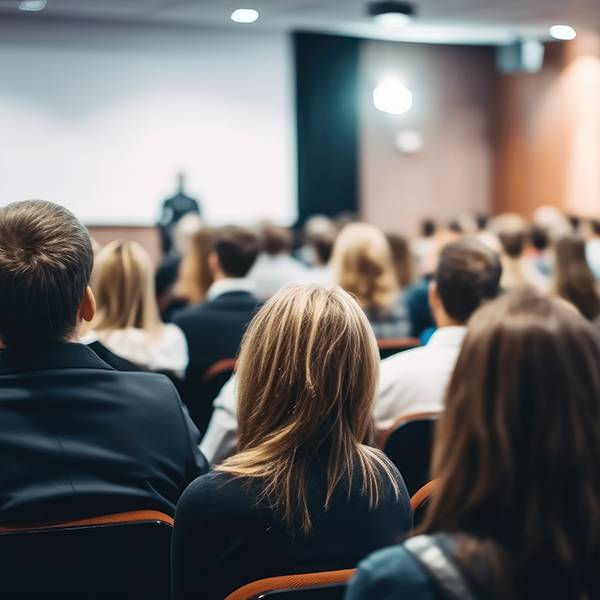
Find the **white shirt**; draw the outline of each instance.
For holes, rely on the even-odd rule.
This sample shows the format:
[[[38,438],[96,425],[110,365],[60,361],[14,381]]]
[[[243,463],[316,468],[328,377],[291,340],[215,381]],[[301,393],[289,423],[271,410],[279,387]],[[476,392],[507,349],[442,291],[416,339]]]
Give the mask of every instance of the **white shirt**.
[[[287,254],[283,253],[273,256],[266,253],[260,253],[247,276],[256,283],[256,295],[261,299],[267,299],[274,295],[281,288],[290,283],[303,283],[307,281],[307,269],[305,265],[298,260]]]
[[[384,430],[391,426],[398,417],[413,413],[442,411],[446,389],[466,333],[466,326],[450,326],[437,329],[426,345],[392,355],[381,362],[379,389],[374,408],[374,418],[377,429]]]
[[[256,285],[255,282],[247,278],[228,277],[213,282],[208,289],[206,295],[206,300],[209,301],[213,300],[223,294],[231,292],[245,291],[254,294]]]
[[[178,377],[183,378],[189,359],[187,342],[184,333],[176,324],[165,324],[159,336],[152,336],[144,329],[131,327],[113,331],[106,335],[98,336],[96,332],[91,331],[81,338],[82,343],[89,344],[98,340],[107,348],[115,354],[149,371],[173,371]]]
[[[237,446],[237,420],[236,415],[237,403],[236,377],[234,373],[220,391],[217,397],[213,402],[213,412],[205,434],[200,443],[200,448],[210,465],[216,465],[235,453]]]

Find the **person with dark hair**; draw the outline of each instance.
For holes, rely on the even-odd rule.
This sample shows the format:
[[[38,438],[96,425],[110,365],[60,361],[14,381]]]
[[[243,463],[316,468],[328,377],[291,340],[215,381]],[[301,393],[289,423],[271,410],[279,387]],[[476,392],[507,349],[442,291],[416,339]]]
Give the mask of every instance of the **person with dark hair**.
[[[368,321],[355,299],[337,286],[289,285],[265,304],[252,321],[243,340],[237,367],[239,452],[190,485],[178,504],[172,543],[173,600],[222,600],[240,586],[264,577],[349,568],[372,550],[388,545],[412,530],[412,514],[407,489],[398,471],[384,454],[372,447],[374,434],[371,411],[378,380],[379,352]]]
[[[561,238],[557,241],[555,252],[556,256],[555,262],[553,290],[555,294],[573,304],[585,318],[600,325],[600,292],[596,281],[586,261],[585,246],[584,240],[577,235],[572,234]]]
[[[251,230],[240,227],[229,226],[216,231],[213,240],[213,248],[208,257],[208,265],[214,281],[208,289],[205,302],[176,312],[172,321],[183,330],[187,340],[189,352],[189,360],[184,383],[180,390],[184,401],[189,406],[193,418],[201,430],[205,429],[212,411],[212,397],[205,397],[202,393],[204,372],[217,361],[236,357],[245,330],[257,307],[259,300],[253,293],[256,285],[247,276],[259,252],[259,239]]]
[[[600,590],[598,566],[600,559],[600,373],[600,339],[594,327],[563,302],[528,290],[511,292],[484,306],[473,316],[448,389],[446,407],[436,427],[432,473],[439,485],[428,507],[418,535],[401,545],[379,551],[360,563],[355,577],[351,582],[344,600],[431,599],[450,586],[456,593],[442,597],[529,600],[599,598]]]
[[[442,410],[444,393],[466,332],[466,323],[471,315],[484,301],[494,298],[498,293],[501,268],[498,256],[490,248],[473,238],[465,238],[445,246],[441,252],[438,265],[429,287],[429,303],[438,328],[425,346],[398,353],[382,361],[379,390],[374,409],[375,426],[380,430],[385,430],[399,417],[410,413]]]
[[[293,237],[291,229],[277,226],[269,222],[264,222],[259,225],[261,250],[247,277],[255,283],[255,295],[263,301],[272,296],[282,287],[290,283],[298,283],[307,281],[308,270],[305,265],[299,260],[292,256]]]
[[[198,448],[199,433],[189,418],[172,383],[164,375],[115,371],[78,340],[80,326],[93,319],[97,306],[89,284],[94,258],[89,233],[73,214],[60,205],[38,200],[13,203],[0,209],[0,341],[4,349],[0,354],[0,457],[3,467],[0,473],[0,523],[70,520],[132,510],[153,509],[173,514],[177,500],[187,484],[208,468]]]

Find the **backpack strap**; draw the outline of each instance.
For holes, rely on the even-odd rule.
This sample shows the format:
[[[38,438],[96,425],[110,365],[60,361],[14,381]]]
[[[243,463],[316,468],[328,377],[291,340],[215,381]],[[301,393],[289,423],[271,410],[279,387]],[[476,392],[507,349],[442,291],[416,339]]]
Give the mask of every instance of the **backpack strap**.
[[[404,542],[404,547],[412,553],[425,568],[432,577],[445,597],[449,600],[476,600],[469,588],[461,572],[454,562],[443,551],[438,541],[434,536],[422,535],[410,538]]]

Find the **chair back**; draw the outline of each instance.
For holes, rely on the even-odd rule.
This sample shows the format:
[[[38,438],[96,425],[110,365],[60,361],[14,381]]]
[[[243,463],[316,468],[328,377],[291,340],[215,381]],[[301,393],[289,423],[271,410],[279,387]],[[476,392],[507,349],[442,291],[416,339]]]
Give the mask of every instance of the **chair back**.
[[[402,337],[400,338],[383,338],[377,340],[380,356],[382,360],[392,355],[405,350],[417,347],[421,345],[419,338],[413,337]]]
[[[397,467],[402,475],[407,486],[408,491],[411,496],[431,479],[429,474],[435,424],[439,415],[438,412],[407,415],[402,417],[383,434],[380,441],[383,451]]]
[[[73,600],[116,600],[138,598],[149,600],[168,600],[170,596],[170,542],[173,519],[158,511],[147,510],[123,513],[76,521],[0,528],[0,599],[14,600],[27,598]]]
[[[439,486],[439,481],[435,479],[428,482],[411,497],[411,506],[413,513],[413,526],[416,527],[420,525],[424,518],[426,510]]]
[[[231,593],[225,600],[254,600],[265,597],[274,600],[319,600],[341,600],[347,583],[355,573],[355,569],[339,570],[305,574],[282,576],[263,579],[248,584]]]

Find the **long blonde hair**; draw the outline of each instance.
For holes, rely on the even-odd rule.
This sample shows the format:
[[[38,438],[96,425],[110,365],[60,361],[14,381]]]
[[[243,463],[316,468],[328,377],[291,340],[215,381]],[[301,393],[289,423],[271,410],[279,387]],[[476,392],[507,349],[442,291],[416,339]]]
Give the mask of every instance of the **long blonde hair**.
[[[397,296],[399,287],[394,267],[392,252],[385,235],[376,227],[365,223],[351,223],[342,229],[335,242],[332,253],[331,263],[336,283],[345,290],[356,296],[363,310],[384,313],[391,308]]]
[[[213,282],[213,277],[208,264],[208,256],[213,247],[213,230],[203,226],[195,232],[181,261],[179,268],[178,277],[173,290],[173,296],[190,304],[198,303],[204,300],[208,289]]]
[[[139,244],[132,241],[117,240],[105,245],[96,258],[91,280],[91,287],[97,301],[97,311],[90,327],[100,334],[130,327],[141,328],[152,334],[158,334],[163,328],[156,301],[154,282],[154,266],[148,252]]]
[[[372,508],[381,502],[382,471],[394,482],[390,464],[379,451],[364,445],[373,442],[372,408],[378,382],[379,360],[377,344],[366,317],[354,299],[337,286],[313,285],[287,285],[262,308],[251,323],[243,339],[237,368],[238,390],[238,436],[240,453],[228,459],[216,469],[236,476],[263,479],[264,496],[275,510],[282,512],[291,530],[299,523],[306,535],[313,529],[307,500],[306,477],[309,465],[318,453],[328,452],[326,510],[338,483],[345,478],[349,489],[358,470],[362,475],[362,489]]]

